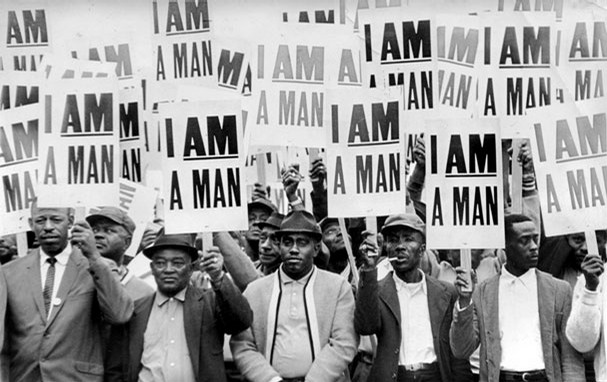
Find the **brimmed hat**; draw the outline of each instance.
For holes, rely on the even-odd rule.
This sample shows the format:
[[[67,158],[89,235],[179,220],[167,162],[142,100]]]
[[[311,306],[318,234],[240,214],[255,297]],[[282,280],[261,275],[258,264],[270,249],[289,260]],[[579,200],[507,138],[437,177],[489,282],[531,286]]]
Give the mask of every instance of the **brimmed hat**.
[[[116,207],[104,207],[97,212],[86,217],[86,221],[91,225],[95,224],[96,221],[103,218],[107,219],[125,228],[128,233],[132,235],[136,227],[134,221],[128,216],[126,212]]]
[[[339,224],[339,222],[338,218],[330,217],[328,217],[328,216],[324,218],[318,223],[322,231],[324,232],[325,228],[330,224],[335,223]],[[346,229],[349,229],[350,224],[350,220],[349,218],[345,218],[345,223]]]
[[[270,214],[276,211],[277,209],[268,199],[262,198],[258,198],[248,203],[248,209],[249,213],[253,208],[259,208],[265,210]]]
[[[275,233],[279,238],[283,235],[293,233],[306,233],[320,240],[322,237],[322,232],[313,215],[309,212],[305,210],[296,210],[290,212],[281,223],[280,230]]]
[[[264,222],[257,223],[257,226],[261,229],[262,229],[267,226],[268,227],[277,228],[275,229],[280,229],[281,224],[285,216],[281,214],[278,212],[273,212],[269,218]]]
[[[389,230],[393,228],[400,227],[408,227],[420,232],[425,236],[425,225],[423,221],[415,214],[398,214],[394,215],[391,215],[386,219],[380,233],[385,234]]]
[[[150,259],[152,259],[155,252],[161,249],[173,248],[182,250],[189,254],[193,262],[198,259],[198,252],[194,245],[195,236],[188,234],[180,234],[166,235],[163,228],[159,233],[159,235],[154,242],[152,246],[148,247],[143,250],[143,254]]]

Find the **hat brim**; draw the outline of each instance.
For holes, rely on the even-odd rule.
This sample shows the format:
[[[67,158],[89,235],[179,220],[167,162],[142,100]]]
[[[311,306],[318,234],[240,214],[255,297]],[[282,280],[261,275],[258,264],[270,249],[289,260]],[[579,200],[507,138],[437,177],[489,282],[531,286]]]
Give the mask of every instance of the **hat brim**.
[[[296,229],[287,229],[285,230],[279,230],[274,234],[279,238],[280,238],[285,235],[290,234],[306,234],[319,240],[322,240],[322,233],[315,231]]]
[[[271,224],[269,224],[265,222],[261,222],[256,224],[260,229],[263,229],[265,227],[269,227],[274,228],[278,230],[281,227]]]
[[[382,227],[381,231],[382,235],[384,235],[388,232],[398,228],[409,228],[414,230],[420,233],[425,237],[425,229],[411,225],[403,223],[396,223],[386,226]]]
[[[271,213],[276,211],[276,209],[271,202],[265,202],[265,203],[258,200],[256,200],[249,203],[248,203],[247,207],[249,210],[256,207],[259,208],[263,209],[267,211],[271,214]]]
[[[86,217],[85,220],[91,225],[95,224],[95,222],[100,220],[103,219],[111,221],[111,222],[122,227],[131,235],[133,234],[133,230],[132,230],[121,222],[117,221],[113,218],[105,215],[99,214],[93,214]]]
[[[189,254],[192,261],[198,260],[198,250],[195,248],[190,246],[175,244],[166,244],[154,245],[146,248],[142,251],[144,255],[151,260],[153,259],[153,255],[159,250],[164,249],[177,249],[182,250]]]

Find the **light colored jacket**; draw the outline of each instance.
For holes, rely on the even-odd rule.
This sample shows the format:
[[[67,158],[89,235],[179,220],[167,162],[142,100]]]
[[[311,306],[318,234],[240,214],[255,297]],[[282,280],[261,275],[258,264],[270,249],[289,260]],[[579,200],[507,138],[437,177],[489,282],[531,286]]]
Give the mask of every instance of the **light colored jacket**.
[[[321,350],[316,356],[306,376],[306,381],[349,381],[346,371],[348,365],[357,353],[358,338],[355,333],[353,320],[354,316],[354,299],[351,287],[346,280],[338,275],[317,269],[317,273],[313,291],[318,328],[318,334]],[[267,324],[269,311],[270,303],[276,275],[272,274],[250,283],[244,293],[254,313],[254,321],[251,328],[231,338],[230,344],[235,363],[244,377],[251,382],[268,382],[274,378],[281,379],[279,375],[266,359],[266,343],[268,332]]]
[[[607,374],[606,345],[605,338],[603,334],[605,326],[604,318],[602,314],[606,307],[606,302],[603,285],[605,284],[605,272],[600,278],[600,285],[594,293],[585,288],[585,279],[583,275],[579,277],[575,287],[571,314],[567,323],[566,335],[573,347],[580,352],[585,353],[593,350],[594,360],[594,367],[597,381],[607,381]]]

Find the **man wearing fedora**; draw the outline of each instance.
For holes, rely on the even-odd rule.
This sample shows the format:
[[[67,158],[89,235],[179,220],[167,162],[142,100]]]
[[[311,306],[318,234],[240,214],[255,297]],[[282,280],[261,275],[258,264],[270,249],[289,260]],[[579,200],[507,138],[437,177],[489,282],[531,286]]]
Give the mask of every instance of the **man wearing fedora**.
[[[384,237],[384,251],[392,265],[393,271],[378,282],[377,277],[376,258],[364,254],[364,258],[356,304],[355,325],[357,332],[362,335],[376,335],[378,342],[376,356],[370,374],[369,381],[395,381],[399,382],[420,381],[469,381],[472,377],[468,360],[456,360],[450,349],[449,334],[453,307],[457,298],[457,292],[453,286],[424,274],[420,268],[421,259],[425,249],[425,225],[416,214],[399,214],[388,216],[381,231]]]
[[[356,353],[357,339],[353,325],[354,300],[351,288],[345,279],[339,276],[314,267],[314,258],[319,252],[322,234],[312,214],[304,210],[294,210],[286,216],[276,234],[280,241],[280,253],[283,263],[275,273],[250,283],[244,293],[252,308],[255,317],[252,328],[232,337],[230,343],[236,364],[244,377],[250,382],[301,381],[307,380],[320,381],[348,381],[347,366]]]
[[[216,254],[210,253],[202,259],[200,269],[208,273],[211,280],[212,288],[204,290],[196,288],[190,281],[199,254],[193,244],[194,238],[190,235],[169,235],[161,234],[152,245],[144,250],[144,255],[151,259],[151,270],[158,287],[157,293],[136,301],[134,316],[127,325],[112,328],[106,377],[107,381],[202,382],[226,382],[223,354],[224,334],[238,333],[249,327],[252,317],[249,305],[238,289],[220,267]]]
[[[127,292],[134,301],[140,298],[153,293],[153,288],[137,277],[132,274],[124,264],[124,254],[131,244],[132,235],[136,227],[136,225],[126,212],[116,207],[107,206],[102,208],[98,211],[85,218],[90,225],[94,233],[97,249],[104,258],[112,260],[116,263],[121,284],[124,285]]]

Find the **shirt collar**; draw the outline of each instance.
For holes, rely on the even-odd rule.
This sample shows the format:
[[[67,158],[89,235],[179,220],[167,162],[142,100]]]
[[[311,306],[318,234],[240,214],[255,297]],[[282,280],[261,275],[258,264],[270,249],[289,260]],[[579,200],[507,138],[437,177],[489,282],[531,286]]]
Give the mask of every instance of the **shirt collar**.
[[[300,284],[305,285],[311,276],[315,268],[314,264],[311,270],[306,275],[302,277],[298,280],[295,280],[290,277],[283,271],[282,266],[279,269],[280,274],[280,278],[282,285],[288,285],[286,284],[296,283]]]
[[[533,287],[531,286],[537,285],[537,280],[536,275],[535,268],[531,268],[522,275],[518,277],[515,276],[506,269],[505,265],[502,265],[502,270],[500,278],[500,282],[501,281],[508,284],[516,282],[517,280],[521,282],[524,286],[529,287]]]
[[[426,278],[424,272],[417,268],[418,272],[420,272],[421,276],[421,280],[417,283],[407,283],[398,277],[394,271],[393,278],[395,281],[397,292],[404,290],[410,291],[414,292],[410,294],[413,294],[419,290],[425,295],[427,292]]]
[[[155,303],[157,306],[161,306],[167,302],[171,297],[167,296],[160,291],[158,290],[155,297]],[[185,300],[185,296],[187,288],[187,286],[172,297],[175,299],[183,303]]]
[[[72,251],[72,247],[70,243],[68,241],[68,243],[64,249],[61,253],[55,256],[55,258],[60,265],[65,266],[66,266],[69,259],[69,257]],[[40,246],[40,262],[41,266],[45,264],[47,259],[51,257],[43,251],[45,250],[43,250]]]

